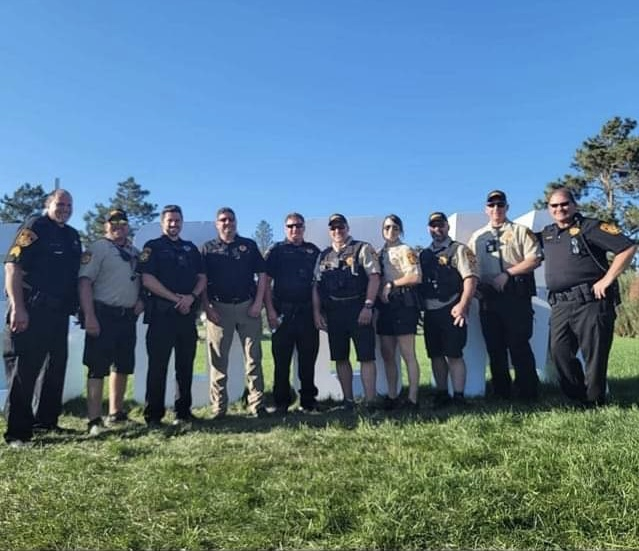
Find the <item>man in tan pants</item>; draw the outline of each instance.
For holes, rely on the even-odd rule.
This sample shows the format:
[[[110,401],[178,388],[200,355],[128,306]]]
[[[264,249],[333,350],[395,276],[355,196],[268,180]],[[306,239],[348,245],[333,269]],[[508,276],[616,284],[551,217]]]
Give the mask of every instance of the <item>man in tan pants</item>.
[[[262,368],[261,339],[262,331],[261,312],[266,284],[265,263],[255,241],[237,235],[237,224],[234,211],[228,207],[218,209],[216,217],[216,226],[218,237],[205,243],[201,250],[208,282],[207,288],[203,295],[203,302],[208,321],[207,326],[207,335],[211,381],[210,392],[214,418],[225,416],[228,406],[227,377],[229,354],[234,334],[237,330],[243,350],[248,391],[248,404],[250,412],[258,418],[266,414],[263,401],[264,385]]]

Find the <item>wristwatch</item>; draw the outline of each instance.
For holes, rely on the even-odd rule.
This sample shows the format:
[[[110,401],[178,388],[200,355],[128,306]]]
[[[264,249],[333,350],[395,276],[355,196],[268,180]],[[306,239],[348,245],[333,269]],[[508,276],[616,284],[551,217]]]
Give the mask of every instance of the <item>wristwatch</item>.
[[[374,308],[374,302],[371,300],[366,300],[364,304],[364,308],[371,310]]]

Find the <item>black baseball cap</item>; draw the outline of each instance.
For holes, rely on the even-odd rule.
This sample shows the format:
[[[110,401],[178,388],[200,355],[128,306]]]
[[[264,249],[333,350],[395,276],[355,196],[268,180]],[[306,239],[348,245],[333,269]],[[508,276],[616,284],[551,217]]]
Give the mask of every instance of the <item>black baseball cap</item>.
[[[443,212],[437,211],[432,213],[431,213],[428,219],[428,224],[430,225],[436,222],[443,222],[447,223],[448,221],[446,216]]]
[[[488,203],[498,201],[507,202],[506,193],[500,190],[494,190],[490,192],[489,192],[487,196],[486,202]]]
[[[347,218],[343,215],[338,213],[334,213],[336,214],[333,214],[329,217],[328,226],[331,226],[335,224],[339,224],[348,225]]]
[[[112,209],[107,216],[107,222],[124,221],[128,222],[128,218],[126,212],[122,209]]]

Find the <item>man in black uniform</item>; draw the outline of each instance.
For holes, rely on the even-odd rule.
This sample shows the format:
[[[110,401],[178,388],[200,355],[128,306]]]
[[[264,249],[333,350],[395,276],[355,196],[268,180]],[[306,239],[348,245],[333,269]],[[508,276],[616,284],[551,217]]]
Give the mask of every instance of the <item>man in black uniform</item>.
[[[7,429],[4,438],[12,446],[18,447],[31,440],[34,429],[59,431],[58,423],[61,407],[68,351],[69,315],[77,310],[77,278],[82,247],[77,231],[66,224],[72,213],[72,197],[66,190],[58,189],[47,197],[45,215],[32,217],[21,226],[5,260],[6,288],[8,299],[8,308],[4,355],[9,391],[5,407]],[[32,408],[35,384],[41,373],[41,383],[39,396]]]
[[[149,293],[145,308],[145,320],[149,325],[146,337],[148,364],[144,418],[150,427],[160,426],[165,410],[166,379],[171,350],[175,350],[176,395],[175,400],[175,424],[193,421],[195,417],[191,413],[192,396],[191,391],[193,368],[197,342],[196,317],[199,298],[206,285],[206,279],[200,254],[193,242],[182,240],[179,236],[183,222],[181,207],[169,204],[162,209],[161,217],[162,237],[147,242],[144,246],[138,264],[142,277],[142,284]]]
[[[551,309],[550,332],[550,350],[552,359],[559,372],[561,388],[568,397],[580,401],[587,407],[605,404],[606,394],[608,357],[614,335],[615,308],[619,298],[615,280],[628,267],[638,247],[613,224],[582,216],[578,211],[572,192],[563,187],[552,191],[548,201],[549,212],[555,223],[544,228],[542,234],[545,257],[545,274]],[[580,348],[585,362],[585,372],[576,354]],[[615,254],[614,260],[609,264],[606,257],[607,251]]]
[[[285,220],[285,229],[286,239],[273,245],[266,254],[267,284],[265,294],[265,303],[269,324],[273,332],[272,339],[272,351],[274,362],[274,383],[273,392],[276,409],[280,412],[286,412],[291,403],[290,366],[294,349],[297,348],[298,358],[298,375],[301,384],[300,393],[300,411],[314,411],[317,407],[316,398],[318,391],[314,383],[315,364],[319,348],[319,333],[314,324],[312,304],[312,285],[315,262],[320,252],[317,246],[304,240],[305,222],[304,217],[298,213],[290,213]]]
[[[330,216],[328,224],[332,244],[319,254],[314,274],[313,301],[314,320],[317,328],[328,332],[331,359],[336,362],[336,370],[343,394],[345,409],[352,409],[354,404],[352,383],[353,375],[350,359],[350,340],[353,340],[361,367],[361,378],[367,406],[372,406],[376,396],[375,334],[372,322],[374,304],[380,282],[380,267],[377,255],[369,243],[354,240],[349,234],[349,225],[344,215],[337,213]]]
[[[262,326],[261,313],[266,285],[265,262],[254,240],[237,235],[237,221],[234,211],[227,206],[217,210],[216,219],[217,238],[206,242],[201,249],[208,283],[204,295],[204,306],[207,316],[207,337],[209,349],[210,373],[210,391],[214,419],[225,416],[228,407],[227,378],[229,355],[234,333],[238,333],[244,354],[246,378],[248,389],[248,406],[252,415],[259,417],[267,414],[264,404],[264,387],[261,346]]]

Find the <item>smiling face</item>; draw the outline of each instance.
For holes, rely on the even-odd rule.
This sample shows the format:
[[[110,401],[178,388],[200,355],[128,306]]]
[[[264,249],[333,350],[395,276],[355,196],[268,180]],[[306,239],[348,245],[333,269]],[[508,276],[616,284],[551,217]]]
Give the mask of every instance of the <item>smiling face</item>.
[[[570,194],[564,191],[557,191],[551,195],[548,201],[548,207],[549,213],[559,227],[566,227],[571,224],[577,211],[577,207]]]
[[[215,224],[220,239],[225,242],[230,242],[234,240],[237,233],[237,222],[234,214],[228,211],[222,211],[217,216]]]
[[[129,226],[127,221],[123,220],[115,220],[113,221],[109,221],[105,223],[105,234],[106,238],[120,245],[125,245],[127,237],[129,233]]]
[[[165,212],[162,217],[161,222],[162,233],[171,239],[171,240],[176,241],[179,237],[182,227],[183,222],[182,215],[178,212]]]
[[[334,246],[339,247],[343,246],[348,238],[349,234],[349,226],[341,222],[333,222],[329,227],[329,235]]]
[[[488,217],[490,222],[493,227],[500,227],[505,222],[506,218],[506,214],[508,210],[508,205],[505,201],[499,200],[492,200],[486,203],[485,211]]]
[[[300,218],[296,217],[288,217],[285,223],[285,231],[286,237],[288,241],[297,245],[301,244],[304,239],[305,224]]]
[[[428,227],[432,240],[437,243],[442,242],[448,237],[449,226],[447,222],[443,220],[436,220],[429,223]]]
[[[46,206],[46,215],[60,226],[64,226],[71,216],[73,203],[71,195],[67,192],[63,190],[58,190],[47,199]]]

